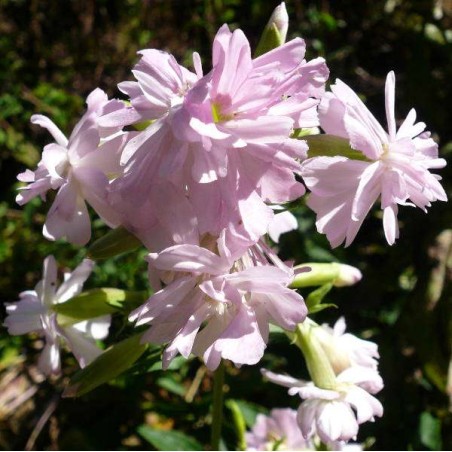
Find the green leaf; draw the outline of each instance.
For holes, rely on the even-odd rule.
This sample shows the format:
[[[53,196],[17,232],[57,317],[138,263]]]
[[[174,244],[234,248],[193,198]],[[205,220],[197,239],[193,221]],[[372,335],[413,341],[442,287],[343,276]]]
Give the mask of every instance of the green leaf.
[[[420,439],[422,444],[432,450],[442,450],[441,425],[441,421],[426,411],[421,414],[420,419]]]
[[[147,296],[146,292],[125,291],[113,288],[100,288],[84,292],[77,296],[72,298],[66,302],[52,306],[53,310],[65,318],[59,321],[63,324],[75,323],[74,320],[81,320],[90,319],[115,312],[122,309],[131,310],[141,304],[146,300]]]
[[[142,425],[137,428],[137,433],[158,450],[165,451],[175,450],[180,451],[198,451],[204,449],[202,445],[195,439],[181,432],[172,430],[158,430],[146,425]]]
[[[319,304],[320,304],[325,296],[329,293],[333,286],[333,284],[332,283],[328,283],[323,285],[309,294],[305,301],[309,311],[314,308]]]
[[[126,339],[114,345],[86,367],[75,374],[71,379],[68,386],[63,393],[63,397],[77,397],[89,392],[119,375],[131,367],[145,351],[148,345],[144,344],[140,344],[142,334],[137,334]]]
[[[332,303],[321,303],[309,309],[309,313],[310,315],[321,311],[328,308],[337,308],[337,305]]]
[[[139,239],[123,227],[121,226],[112,230],[111,230],[102,237],[94,242],[88,249],[88,257],[94,260],[98,260],[110,258],[126,252],[132,251],[142,246],[142,244]]]
[[[265,414],[269,413],[267,409],[256,404],[252,403],[242,400],[233,400],[240,410],[242,414],[248,428],[252,428],[255,424],[257,415],[261,413]]]
[[[303,140],[307,141],[309,147],[308,154],[308,158],[320,156],[343,156],[351,159],[367,161],[366,156],[362,153],[351,148],[348,140],[344,138],[332,135],[324,134],[319,134],[315,135],[304,136]]]
[[[167,375],[169,376],[164,376],[160,378],[156,381],[156,384],[166,390],[179,396],[184,396],[186,392],[186,389],[180,382],[176,381],[172,375]]]

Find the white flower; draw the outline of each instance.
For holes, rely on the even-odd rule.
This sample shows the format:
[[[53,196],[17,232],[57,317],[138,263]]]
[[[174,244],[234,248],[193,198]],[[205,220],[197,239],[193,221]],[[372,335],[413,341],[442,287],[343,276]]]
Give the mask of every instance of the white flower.
[[[63,341],[73,353],[82,368],[95,359],[102,351],[94,344],[94,339],[102,339],[107,336],[110,323],[110,316],[104,316],[70,325],[58,325],[57,316],[52,306],[66,301],[80,293],[84,283],[90,274],[94,265],[93,261],[86,259],[71,273],[65,273],[63,282],[57,289],[57,269],[56,262],[53,256],[49,256],[44,260],[43,279],[36,285],[35,290],[21,292],[19,302],[6,303],[7,317],[4,323],[11,335],[19,335],[31,332],[39,332],[44,335],[46,343],[39,359],[39,368],[47,375],[61,373],[60,345]]]
[[[297,417],[299,425],[304,437],[309,440],[316,433],[325,444],[336,441],[346,441],[356,438],[360,424],[369,421],[374,421],[374,416],[382,416],[383,408],[381,404],[376,398],[369,394],[365,388],[367,373],[360,373],[360,368],[350,368],[353,372],[351,373],[347,370],[338,375],[334,389],[324,389],[316,387],[313,383],[295,379],[289,376],[280,375],[263,369],[262,372],[265,377],[272,382],[289,388],[289,395],[298,395],[304,400],[299,407]]]

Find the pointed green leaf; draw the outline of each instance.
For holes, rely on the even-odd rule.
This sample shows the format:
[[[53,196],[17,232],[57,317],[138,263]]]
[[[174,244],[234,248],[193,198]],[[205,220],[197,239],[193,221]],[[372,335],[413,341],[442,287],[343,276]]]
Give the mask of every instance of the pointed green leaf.
[[[75,374],[71,379],[68,386],[63,393],[63,397],[78,397],[91,391],[101,385],[111,380],[130,368],[146,350],[147,345],[140,342],[142,334],[137,334],[126,339],[114,345],[102,354],[90,364]]]
[[[307,311],[309,311],[309,315],[316,313],[328,308],[337,308],[337,305],[332,303],[321,303],[314,306]]]
[[[94,260],[107,259],[129,251],[133,251],[143,245],[142,244],[139,239],[123,227],[121,226],[112,230],[111,230],[102,237],[94,242],[88,249],[88,257]]]
[[[129,311],[143,303],[147,297],[147,292],[128,291],[112,288],[100,288],[84,292],[77,296],[72,298],[66,302],[58,304],[53,306],[53,310],[64,317],[63,323],[75,323],[70,319],[78,321],[90,319],[115,312],[122,309],[126,309]]]
[[[261,413],[268,414],[268,409],[253,403],[247,401],[241,400],[233,400],[240,410],[246,424],[248,428],[252,428],[256,421],[257,415]]]
[[[158,430],[146,425],[142,425],[138,427],[137,432],[148,442],[158,450],[165,451],[197,451],[205,449],[196,439],[181,432],[173,430]]]
[[[305,301],[309,312],[313,312],[316,308],[318,313],[318,305],[320,305],[324,297],[329,293],[333,286],[331,282],[320,287],[309,294]]]
[[[422,444],[432,450],[442,450],[441,425],[441,421],[425,410],[420,417],[420,439]]]

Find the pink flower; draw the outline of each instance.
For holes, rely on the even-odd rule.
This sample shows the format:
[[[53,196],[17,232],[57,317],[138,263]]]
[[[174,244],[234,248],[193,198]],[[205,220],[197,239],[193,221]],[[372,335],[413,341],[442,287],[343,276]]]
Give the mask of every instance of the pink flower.
[[[96,89],[87,98],[88,110],[73,130],[69,141],[53,122],[43,115],[32,115],[31,122],[47,129],[57,142],[45,146],[42,157],[35,172],[28,170],[18,176],[19,181],[29,183],[21,191],[16,200],[21,206],[38,195],[45,199],[47,190],[59,190],[49,211],[43,232],[46,238],[55,240],[66,236],[69,241],[78,245],[85,245],[90,240],[90,220],[85,202],[86,200],[109,226],[119,225],[118,217],[107,201],[107,189],[111,175],[119,175],[122,171],[119,164],[120,153],[127,134],[117,134],[118,129],[100,128],[95,121],[102,113],[120,108],[121,103],[117,101],[108,102],[106,94],[101,89]]]
[[[126,144],[121,161],[125,165],[124,176],[116,180],[111,186],[111,200],[122,213],[122,222],[146,243],[153,240],[146,237],[173,237],[173,243],[178,243],[173,232],[167,230],[156,216],[156,210],[174,209],[161,198],[160,185],[169,183],[191,204],[199,235],[207,233],[218,237],[223,229],[227,229],[226,239],[231,251],[239,254],[266,233],[273,216],[272,210],[265,204],[291,201],[304,193],[303,185],[296,180],[294,174],[300,171],[299,159],[306,158],[306,142],[290,138],[293,128],[317,125],[316,107],[329,72],[322,58],[307,63],[304,59],[305,45],[301,39],[296,39],[254,60],[247,39],[239,29],[231,33],[226,25],[218,31],[213,46],[213,70],[203,77],[199,56],[194,57],[196,75],[179,66],[172,56],[155,50],[142,51],[143,57],[134,70],[138,82],[125,82],[119,87],[131,96],[132,106],[106,116],[100,120],[101,125],[112,127],[142,120],[156,120]],[[137,220],[131,210],[136,202],[144,207]],[[154,250],[164,249],[164,239]]]
[[[358,375],[355,371],[352,375],[346,371],[338,375],[336,387],[332,389],[323,389],[316,387],[313,383],[295,379],[291,377],[277,374],[263,369],[262,372],[265,377],[272,382],[289,388],[289,395],[298,395],[304,400],[298,409],[297,420],[305,439],[311,439],[316,433],[325,444],[337,441],[348,441],[357,437],[359,424],[369,421],[374,421],[374,416],[382,416],[383,408],[380,402],[361,387],[366,380],[366,373]]]
[[[262,451],[275,450],[315,450],[314,444],[304,439],[297,422],[297,411],[287,408],[285,409],[272,409],[269,416],[261,414],[257,416],[255,424],[250,432],[246,433],[247,450],[258,450]]]
[[[53,256],[48,256],[44,261],[43,278],[34,289],[20,293],[20,301],[6,304],[7,315],[5,324],[10,335],[20,335],[32,332],[38,332],[44,335],[46,343],[39,359],[39,368],[47,375],[60,373],[61,360],[60,355],[60,344],[63,340],[75,356],[81,367],[86,366],[103,352],[95,344],[95,339],[102,339],[107,336],[110,323],[110,316],[103,316],[92,320],[79,322],[72,325],[59,325],[56,312],[51,309],[53,305],[67,301],[80,293],[84,283],[90,274],[94,265],[93,261],[86,259],[71,273],[66,273],[64,282],[57,288],[57,269],[55,260]]]
[[[279,266],[269,264],[266,253],[257,247],[237,260],[233,260],[224,247],[224,243],[218,242],[219,254],[195,245],[176,245],[149,256],[151,272],[158,271],[166,286],[157,292],[142,306],[130,314],[129,319],[139,325],[148,323],[152,326],[143,336],[144,342],[169,343],[163,355],[164,368],[168,366],[178,352],[187,358],[192,353],[203,358],[208,368],[213,370],[218,366],[222,358],[232,360],[236,365],[257,363],[263,355],[269,332],[269,321],[292,331],[298,323],[303,321],[307,311],[302,297],[288,287],[293,276],[291,270],[280,262],[276,262]]]
[[[349,139],[351,147],[364,155],[366,161],[357,161],[342,157],[318,157],[306,160],[303,164],[302,174],[305,184],[312,191],[307,205],[317,213],[317,230],[325,234],[333,247],[339,246],[345,239],[345,246],[350,245],[375,201],[380,197],[383,211],[383,225],[387,242],[392,245],[399,236],[397,219],[398,205],[407,205],[416,206],[424,210],[435,200],[447,201],[447,197],[439,181],[440,177],[430,173],[429,169],[443,168],[447,162],[443,159],[438,158],[438,147],[425,130],[425,123],[415,123],[416,114],[413,108],[397,131],[394,113],[395,85],[395,76],[392,71],[387,75],[385,92],[388,134],[381,126],[355,93],[345,84],[339,80],[331,87],[332,93],[325,94],[319,106],[320,123],[326,133]]]

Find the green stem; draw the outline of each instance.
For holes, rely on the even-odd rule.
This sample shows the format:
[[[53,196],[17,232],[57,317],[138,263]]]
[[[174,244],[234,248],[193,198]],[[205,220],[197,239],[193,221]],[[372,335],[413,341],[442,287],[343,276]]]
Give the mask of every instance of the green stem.
[[[213,401],[212,416],[211,439],[211,444],[212,450],[219,450],[220,441],[221,435],[222,421],[223,415],[223,390],[225,373],[225,369],[223,361],[221,361],[220,364],[214,373],[213,382]]]
[[[318,325],[308,319],[303,323],[298,325],[295,332],[294,339],[294,343],[299,347],[303,354],[306,362],[309,373],[315,385],[320,388],[325,389],[334,389],[336,385],[336,380],[334,371],[323,349],[315,337],[312,330],[319,327]]]

